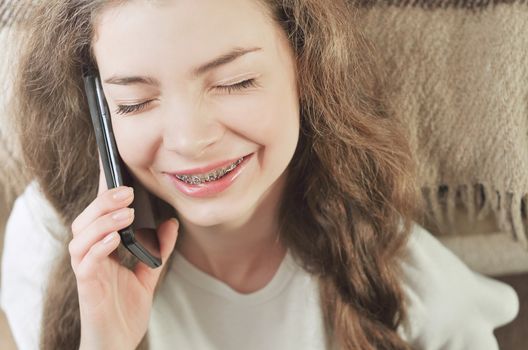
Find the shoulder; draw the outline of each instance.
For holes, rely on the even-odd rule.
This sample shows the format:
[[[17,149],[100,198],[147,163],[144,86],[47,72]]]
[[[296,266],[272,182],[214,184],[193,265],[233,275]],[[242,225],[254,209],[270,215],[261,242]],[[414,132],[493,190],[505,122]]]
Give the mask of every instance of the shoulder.
[[[406,254],[402,262],[403,288],[407,304],[407,318],[399,330],[401,335],[415,347],[423,349],[499,349],[493,333],[493,329],[509,322],[515,318],[519,308],[517,295],[510,286],[479,274],[470,269],[421,226],[415,224],[407,248]]]
[[[17,344],[21,348],[37,348],[38,332],[44,294],[48,275],[61,249],[61,243],[52,236],[51,231],[59,227],[59,222],[50,204],[45,200],[36,183],[31,183],[15,202],[7,222],[5,233],[2,260],[0,304],[5,313]]]

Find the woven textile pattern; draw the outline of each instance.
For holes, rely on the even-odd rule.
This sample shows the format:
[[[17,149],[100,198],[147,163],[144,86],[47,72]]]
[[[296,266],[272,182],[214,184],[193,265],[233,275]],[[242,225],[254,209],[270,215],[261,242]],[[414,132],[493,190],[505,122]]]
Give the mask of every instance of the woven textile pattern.
[[[440,226],[441,233],[455,234],[454,213],[459,204],[466,207],[470,220],[477,220],[489,214],[494,215],[500,228],[510,233],[526,247],[527,221],[528,180],[528,1],[368,1],[364,15],[361,19],[367,35],[374,43],[385,67],[390,101],[409,129],[412,144],[418,163],[419,180],[428,206],[428,212]]]

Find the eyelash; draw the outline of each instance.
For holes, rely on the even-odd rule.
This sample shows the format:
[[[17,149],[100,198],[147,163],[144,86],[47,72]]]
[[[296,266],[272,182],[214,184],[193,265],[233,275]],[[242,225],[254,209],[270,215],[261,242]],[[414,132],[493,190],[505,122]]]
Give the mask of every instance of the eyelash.
[[[220,86],[218,86],[219,89],[227,91],[230,95],[233,91],[241,90],[246,88],[255,87],[257,86],[255,79],[248,79],[232,85]]]
[[[216,86],[221,90],[223,90],[230,94],[235,91],[257,86],[255,79],[248,79],[235,84],[223,86]],[[131,105],[118,105],[115,113],[123,115],[128,114],[140,111],[147,107],[154,100],[150,100],[145,102],[137,104]]]

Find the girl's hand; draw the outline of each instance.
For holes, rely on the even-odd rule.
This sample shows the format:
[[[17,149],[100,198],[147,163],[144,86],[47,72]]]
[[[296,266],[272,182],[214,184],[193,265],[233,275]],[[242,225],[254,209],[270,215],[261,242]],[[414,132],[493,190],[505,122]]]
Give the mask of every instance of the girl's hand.
[[[120,236],[116,231],[126,227],[132,223],[134,216],[133,210],[127,207],[133,200],[132,188],[124,186],[110,190],[106,190],[106,182],[101,171],[98,196],[72,223],[73,238],[69,245],[72,266],[76,276],[81,318],[81,349],[131,349],[135,349],[146,332],[152,305],[154,291],[163,266],[153,270],[140,261],[132,272],[120,264],[111,254],[120,244]],[[163,264],[174,249],[178,230],[178,223],[174,218],[161,224],[157,231],[159,243]]]

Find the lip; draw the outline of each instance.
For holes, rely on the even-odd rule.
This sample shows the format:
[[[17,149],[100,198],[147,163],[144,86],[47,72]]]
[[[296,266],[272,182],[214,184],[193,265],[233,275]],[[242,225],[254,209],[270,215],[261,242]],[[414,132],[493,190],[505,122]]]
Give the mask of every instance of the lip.
[[[182,193],[190,197],[198,198],[211,197],[225,190],[232,185],[242,172],[254,154],[252,153],[244,157],[243,161],[233,170],[216,181],[206,182],[195,185],[189,184],[176,178],[175,174],[165,173],[171,183]],[[236,158],[236,159],[226,163],[228,164],[240,158]],[[194,171],[197,169],[191,169]]]
[[[217,162],[207,166],[184,170],[180,171],[168,172],[166,173],[172,176],[179,175],[185,175],[204,174],[208,173],[216,169],[225,167],[226,166],[234,162],[243,157],[247,157],[251,155],[252,154],[249,154],[244,156],[235,158],[229,160]]]

